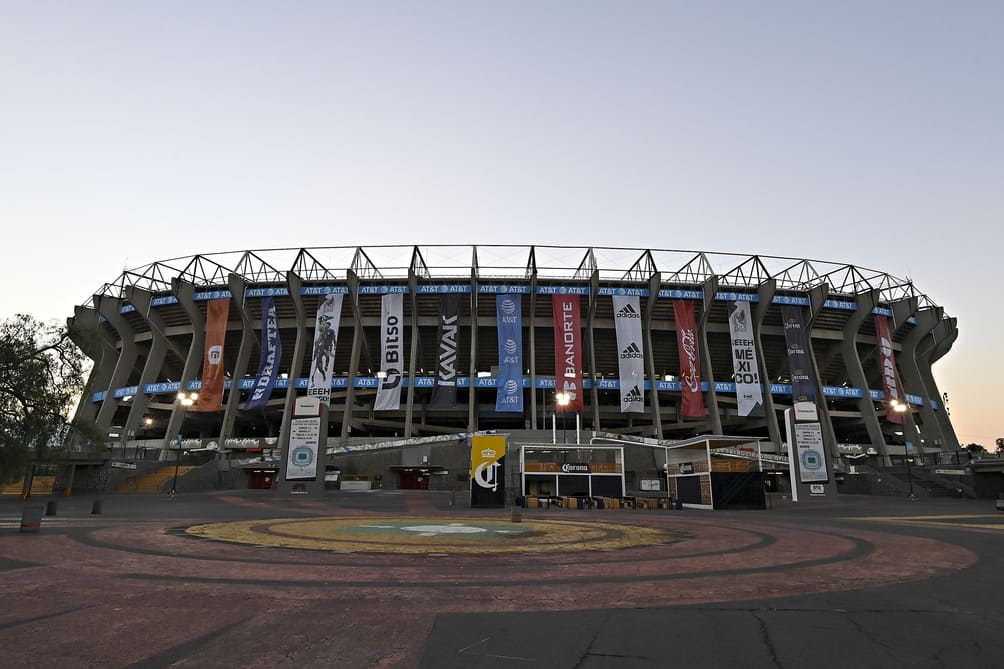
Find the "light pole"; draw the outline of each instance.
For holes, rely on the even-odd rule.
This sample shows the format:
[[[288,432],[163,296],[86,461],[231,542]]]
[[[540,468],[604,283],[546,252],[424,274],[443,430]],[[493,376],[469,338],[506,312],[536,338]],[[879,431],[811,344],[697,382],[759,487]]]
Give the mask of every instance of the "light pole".
[[[182,437],[180,429],[176,442],[176,465],[170,495],[172,499],[176,496],[177,482],[179,472],[182,442]],[[177,400],[181,406],[183,411],[192,406],[198,397],[198,393],[190,393],[178,392]]]
[[[562,392],[555,393],[556,411],[561,414],[562,422],[562,429],[563,443],[567,443],[564,415],[564,409],[570,404],[570,397],[568,393]]]
[[[904,440],[905,459],[906,463],[909,489],[909,499],[912,501],[916,500],[912,479],[912,470],[911,468],[912,458],[910,454],[911,449],[911,445],[908,440]],[[891,403],[892,410],[901,415],[907,412],[908,408],[907,404],[894,399]]]

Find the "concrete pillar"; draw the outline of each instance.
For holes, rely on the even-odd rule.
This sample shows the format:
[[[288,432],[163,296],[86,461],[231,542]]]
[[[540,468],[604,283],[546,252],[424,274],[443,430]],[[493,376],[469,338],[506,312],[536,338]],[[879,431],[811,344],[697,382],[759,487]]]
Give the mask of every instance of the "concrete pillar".
[[[657,272],[650,277],[648,284],[649,293],[642,323],[644,342],[646,354],[646,367],[651,386],[649,394],[649,401],[656,438],[663,439],[663,431],[660,406],[657,386],[658,378],[656,374],[654,350],[651,333],[651,324],[656,304],[659,298],[658,294],[661,284],[661,274]]]
[[[908,324],[908,320],[917,313],[919,302],[916,296],[895,301],[890,304],[893,314],[892,336],[901,331],[907,333],[900,345],[900,349],[895,355],[897,371],[904,394],[910,393],[926,397],[926,392],[921,385],[914,382],[918,379],[913,373],[915,351],[909,351],[909,343],[916,332],[916,326]],[[907,402],[908,411],[904,413],[903,431],[905,441],[909,441],[913,446],[912,452],[921,456],[922,461],[926,439],[920,429],[915,416],[916,409]]]
[[[587,360],[588,369],[587,374],[591,381],[590,397],[592,406],[593,422],[592,430],[601,430],[601,425],[595,359],[595,346],[594,333],[595,315],[597,304],[599,281],[599,270],[594,270],[590,278],[590,294],[588,298],[588,305],[586,323],[587,336],[586,341],[589,353]]]
[[[349,374],[347,382],[345,406],[343,417],[342,429],[338,445],[345,447],[351,434],[356,377],[358,376],[360,356],[365,342],[365,338],[359,301],[359,283],[358,276],[350,270],[347,274],[348,297],[354,323],[352,347],[350,355]]]
[[[152,313],[152,302],[153,296],[150,291],[134,286],[129,286],[125,288],[126,300],[135,307],[137,315],[144,320],[152,336],[152,344],[139,380],[138,391],[133,400],[123,433],[123,446],[127,436],[136,430],[145,416],[149,405],[150,398],[144,390],[147,385],[159,381],[162,377],[162,372],[166,354],[172,347],[164,332],[163,325],[158,315]]]
[[[762,325],[776,291],[776,279],[768,279],[759,285],[757,291],[759,301],[755,306],[752,313],[755,350],[763,388],[764,407],[766,424],[770,440],[776,444],[780,445],[782,440],[771,390],[771,374],[766,365],[761,338]]]
[[[698,322],[698,334],[702,364],[702,380],[707,380],[709,387],[705,401],[709,415],[710,425],[713,435],[723,435],[723,429],[717,399],[712,361],[708,344],[706,327],[718,288],[718,280],[716,276],[711,276],[702,284],[703,300],[701,312]]]
[[[261,347],[255,332],[254,323],[246,297],[247,283],[244,278],[236,274],[230,274],[227,279],[233,303],[237,308],[242,324],[240,342],[234,368],[231,377],[231,386],[227,396],[219,437],[221,450],[227,439],[232,436],[234,423],[239,410],[241,397],[240,382],[246,375],[253,350]],[[321,428],[326,435],[326,424]]]
[[[74,316],[66,321],[70,338],[93,362],[82,396],[82,400],[78,403],[74,416],[74,422],[95,422],[101,404],[91,400],[95,392],[106,390],[110,385],[118,355],[113,337],[100,323],[99,314],[95,308],[76,306]]]
[[[824,307],[829,291],[828,285],[824,283],[813,287],[809,292],[809,298],[810,302],[808,318],[806,320],[806,336],[811,369],[817,388],[817,408],[820,418],[822,437],[826,448],[833,462],[838,462],[840,457],[838,444],[831,418],[820,372],[813,346],[812,326],[816,318]]]
[[[409,384],[406,401],[405,413],[404,438],[411,438],[413,430],[413,414],[417,360],[417,352],[420,340],[419,335],[419,320],[417,298],[417,277],[413,270],[409,267],[408,280],[411,315],[411,338],[408,371]]]
[[[946,407],[943,401],[943,397],[934,378],[932,369],[935,362],[946,354],[958,336],[958,331],[955,318],[947,318],[939,321],[932,330],[930,334],[918,347],[918,366],[925,388],[938,400],[940,409],[934,412],[941,430],[944,441],[941,449],[951,452],[958,451],[961,447]]]
[[[187,384],[197,376],[200,372],[204,355],[205,333],[205,318],[200,312],[194,301],[194,284],[176,276],[172,281],[172,293],[188,317],[192,337],[179,385],[179,392],[187,392]],[[174,448],[175,437],[181,432],[187,408],[175,402],[168,425],[160,457],[162,461],[170,458],[169,454]]]
[[[106,433],[111,425],[120,402],[113,394],[115,389],[129,385],[129,380],[137,364],[138,357],[134,330],[120,314],[121,300],[97,294],[94,299],[97,311],[115,331],[119,338],[120,349],[111,378],[106,390],[106,395],[98,411],[95,422],[100,430]]]
[[[862,396],[856,402],[871,442],[878,450],[885,464],[889,464],[888,451],[878,416],[869,392],[869,387],[856,346],[858,333],[863,322],[871,315],[872,309],[876,306],[880,293],[880,289],[874,289],[858,295],[855,301],[857,308],[851,315],[843,329],[843,337],[840,344],[843,362],[852,383],[862,390]]]
[[[537,401],[536,346],[535,342],[536,308],[537,294],[536,296],[537,274],[535,266],[530,277],[529,315],[527,319],[529,334],[529,368],[531,392],[531,430],[538,430],[537,415]],[[542,424],[539,429],[546,429],[546,412]],[[546,409],[546,403],[541,408]]]
[[[477,375],[478,335],[478,279],[476,270],[472,268],[471,279],[471,352],[469,374],[468,431],[475,432],[478,428],[478,393],[475,386]]]

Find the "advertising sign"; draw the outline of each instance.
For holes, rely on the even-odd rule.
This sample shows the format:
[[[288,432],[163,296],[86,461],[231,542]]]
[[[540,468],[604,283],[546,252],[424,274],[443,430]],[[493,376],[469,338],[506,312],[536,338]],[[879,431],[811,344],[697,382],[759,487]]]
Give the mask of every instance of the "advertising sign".
[[[255,384],[250,396],[243,408],[246,411],[265,407],[270,396],[278,375],[282,352],[277,313],[273,297],[267,297],[262,300],[262,319],[261,358]]]
[[[224,361],[223,352],[229,313],[230,298],[208,300],[207,305],[204,360],[201,386],[195,407],[195,411],[205,412],[221,410],[224,387]]]
[[[381,313],[381,377],[375,401],[374,410],[398,410],[400,406],[402,372],[404,363],[403,338],[404,331],[403,318],[403,293],[393,293],[383,295]]]
[[[567,394],[569,399],[565,411],[582,411],[584,398],[582,379],[582,337],[580,321],[580,296],[576,294],[553,294],[552,300],[555,352],[555,371],[556,391]]]
[[[436,384],[431,397],[430,408],[437,409],[451,409],[456,407],[457,372],[457,360],[459,321],[460,295],[451,294],[441,297],[439,322]]]
[[[612,295],[618,356],[621,403],[621,412],[644,413],[644,361],[641,320],[640,300],[638,296],[626,296]]]
[[[522,413],[523,409],[521,300],[519,295],[496,295],[498,350],[499,362],[496,395],[496,412],[507,412]]]
[[[317,474],[318,447],[320,431],[320,418],[295,418],[290,421],[290,433],[289,446],[285,479],[290,480],[315,479]]]
[[[490,435],[486,436],[474,436],[471,440],[471,508],[497,508],[505,506],[505,461],[507,438],[503,435]]]
[[[673,303],[678,349],[682,398],[681,415],[685,417],[704,417],[706,413],[704,409],[695,309],[693,301],[677,299]]]
[[[309,375],[307,395],[316,397],[325,405],[329,404],[335,354],[343,298],[343,294],[327,294],[321,301],[316,312],[315,329]]]
[[[763,399],[755,350],[749,302],[737,300],[729,304],[729,320],[738,410],[739,416],[764,416]]]
[[[881,364],[883,388],[885,396],[885,403],[887,410],[886,417],[889,422],[903,424],[903,415],[892,408],[897,404],[903,402],[903,394],[896,368],[891,336],[887,316],[875,315],[875,324],[876,336]]]
[[[820,424],[816,422],[809,423],[793,423],[793,432],[795,440],[795,454],[799,461],[800,479],[801,483],[824,482],[828,481],[829,477],[826,467],[826,461]]]

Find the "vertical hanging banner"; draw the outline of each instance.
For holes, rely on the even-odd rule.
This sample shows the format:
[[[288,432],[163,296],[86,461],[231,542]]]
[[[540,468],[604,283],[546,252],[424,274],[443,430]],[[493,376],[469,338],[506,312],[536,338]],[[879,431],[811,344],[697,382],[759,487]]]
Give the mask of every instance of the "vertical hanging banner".
[[[706,412],[704,407],[696,321],[694,303],[689,300],[674,300],[673,303],[678,349],[682,398],[681,415],[685,417],[704,417]]]
[[[315,396],[324,406],[329,404],[337,339],[343,300],[343,294],[327,294],[321,301],[316,312],[315,327],[308,383],[307,396]]]
[[[885,395],[886,417],[889,422],[903,424],[903,415],[893,409],[894,405],[903,401],[903,394],[896,369],[892,341],[887,318],[881,315],[874,316],[877,344],[880,357],[883,389]]]
[[[566,393],[570,399],[565,411],[583,411],[582,372],[582,338],[580,320],[580,295],[552,294],[553,326],[555,345],[555,391]]]
[[[640,307],[640,300],[638,296],[624,296],[612,295],[617,347],[619,354],[619,374],[621,394],[621,412],[644,413],[644,361]]]
[[[499,369],[497,381],[496,412],[508,412],[523,413],[522,358],[521,297],[517,294],[496,295],[497,326]]]
[[[457,379],[457,362],[460,295],[446,295],[441,298],[438,340],[439,344],[437,360],[437,368],[436,383],[430,402],[430,408],[437,409],[451,409],[456,407]]]
[[[744,301],[729,302],[729,321],[738,408],[738,414],[743,417],[764,415],[762,391],[755,351],[749,303]]]
[[[805,326],[804,313],[801,307],[794,305],[781,305],[781,312],[788,355],[788,360],[793,402],[810,402],[815,403],[817,399],[817,389],[809,355],[807,342],[808,336]]]
[[[224,385],[223,352],[230,306],[230,298],[208,300],[207,307],[204,356],[202,382],[195,408],[195,411],[205,412],[221,410]]]
[[[243,407],[245,411],[264,408],[268,401],[277,378],[282,352],[277,313],[273,297],[269,296],[263,299],[261,304],[262,312],[261,357],[257,375],[257,380],[249,398]]]
[[[471,440],[471,508],[496,508],[505,506],[505,461],[507,437],[498,435],[491,436],[474,436]]]
[[[395,410],[400,408],[401,387],[403,363],[403,293],[391,293],[382,296],[381,317],[381,378],[375,401],[374,411]]]

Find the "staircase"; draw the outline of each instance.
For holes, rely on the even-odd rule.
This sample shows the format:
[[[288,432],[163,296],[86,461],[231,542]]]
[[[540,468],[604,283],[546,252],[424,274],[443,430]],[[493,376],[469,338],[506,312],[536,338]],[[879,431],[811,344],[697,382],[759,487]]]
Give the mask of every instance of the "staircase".
[[[913,482],[915,486],[922,488],[932,497],[959,497],[957,489],[949,487],[937,481],[917,479]]]
[[[32,482],[31,494],[46,495],[51,494],[55,480],[55,476],[35,476]],[[0,495],[20,495],[24,485],[24,478],[15,482],[0,485]]]
[[[173,481],[175,474],[175,468],[173,464],[159,468],[152,472],[135,477],[117,486],[115,490],[116,493],[162,493],[169,481]],[[177,470],[177,475],[180,480],[187,472],[199,468],[194,466],[179,466]]]

